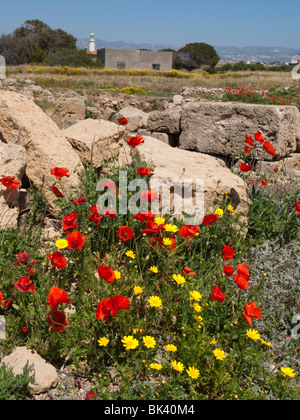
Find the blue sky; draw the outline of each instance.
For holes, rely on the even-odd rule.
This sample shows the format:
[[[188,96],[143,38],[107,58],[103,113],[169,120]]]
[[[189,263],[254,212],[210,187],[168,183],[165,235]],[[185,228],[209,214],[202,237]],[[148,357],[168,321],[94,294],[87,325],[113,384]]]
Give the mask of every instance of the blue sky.
[[[143,42],[177,46],[186,44],[190,42],[204,42],[216,46],[271,46],[300,48],[299,22],[300,10],[300,0],[212,0],[152,0],[148,1],[138,0],[53,0],[49,1],[37,0],[0,0],[0,35],[11,33],[16,28],[20,26],[28,19],[40,19],[54,29],[60,28],[72,34],[77,38],[88,38],[90,33],[94,32],[97,39],[108,41],[124,41],[138,43]]]

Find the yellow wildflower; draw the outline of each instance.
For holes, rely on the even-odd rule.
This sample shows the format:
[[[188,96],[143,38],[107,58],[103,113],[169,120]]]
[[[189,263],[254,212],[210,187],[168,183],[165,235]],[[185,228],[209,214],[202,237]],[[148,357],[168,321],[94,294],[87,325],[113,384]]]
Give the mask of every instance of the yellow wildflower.
[[[189,367],[186,371],[189,376],[193,379],[198,379],[200,375],[200,371],[194,367]]]
[[[165,231],[167,232],[176,233],[179,229],[176,225],[168,224],[166,224],[165,227]]]
[[[196,303],[195,302],[192,306],[195,311],[199,313],[203,310],[202,309],[200,305]]]
[[[215,210],[215,214],[219,216],[221,216],[225,213],[224,212],[221,208],[219,208]]]
[[[149,368],[156,370],[160,370],[162,369],[162,365],[157,363],[151,363],[149,366]]]
[[[155,348],[156,344],[156,341],[154,337],[149,336],[145,336],[144,338],[143,336],[143,341],[145,346],[148,348]]]
[[[154,273],[158,273],[158,268],[155,266],[153,266],[149,268],[149,272],[150,271]]]
[[[139,286],[135,286],[134,289],[134,294],[137,295],[143,293],[143,288]]]
[[[161,217],[155,217],[154,220],[155,224],[159,226],[165,224],[165,218]]]
[[[213,352],[213,353],[217,360],[221,360],[221,361],[225,359],[227,357],[224,351],[220,349],[215,349]]]
[[[172,239],[168,238],[164,238],[163,240],[163,244],[166,246],[171,246],[173,243]]]
[[[121,341],[126,350],[131,350],[137,348],[139,345],[139,343],[137,339],[136,339],[132,336],[125,336]]]
[[[191,291],[190,294],[190,298],[191,300],[200,301],[202,299],[202,295],[197,291]]]
[[[109,341],[109,339],[105,337],[103,337],[99,339],[98,342],[100,347],[102,346],[106,347],[108,345]]]
[[[148,301],[150,305],[150,306],[154,307],[158,307],[158,308],[162,306],[162,302],[160,298],[157,296],[151,296]]]
[[[170,352],[177,352],[177,346],[176,346],[172,344],[169,344],[165,346],[165,349]]]
[[[247,334],[248,337],[255,341],[258,340],[260,340],[260,333],[259,335],[258,331],[249,329],[246,334]]]
[[[68,247],[68,241],[65,239],[60,239],[56,241],[55,246],[60,249],[64,249]]]
[[[171,364],[174,370],[175,370],[179,372],[183,372],[185,368],[184,369],[184,365],[180,362],[174,361],[172,361]]]
[[[296,374],[293,369],[292,369],[288,367],[281,367],[281,371],[283,374],[285,378],[290,377],[292,378],[296,376]]]
[[[230,212],[234,212],[234,207],[232,205],[228,205],[227,208],[228,211]]]
[[[130,258],[135,259],[136,258],[136,254],[132,251],[130,250],[126,252],[125,255]]]
[[[115,273],[115,277],[117,280],[121,278],[121,273],[117,270],[115,270],[114,273]]]
[[[178,285],[184,284],[186,281],[184,277],[180,274],[175,274],[174,273],[173,278]]]

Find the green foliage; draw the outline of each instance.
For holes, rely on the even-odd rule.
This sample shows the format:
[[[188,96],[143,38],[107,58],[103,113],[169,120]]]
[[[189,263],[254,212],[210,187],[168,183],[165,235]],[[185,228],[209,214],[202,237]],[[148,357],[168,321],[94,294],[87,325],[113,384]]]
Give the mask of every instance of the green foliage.
[[[176,57],[176,69],[185,68],[190,71],[197,68],[201,68],[202,66],[215,67],[219,61],[220,58],[213,47],[205,43],[191,43],[178,50]]]
[[[0,401],[17,400],[24,400],[29,393],[29,384],[34,383],[34,378],[28,367],[28,363],[24,366],[22,374],[14,375],[11,368],[4,367],[4,365],[0,366]]]

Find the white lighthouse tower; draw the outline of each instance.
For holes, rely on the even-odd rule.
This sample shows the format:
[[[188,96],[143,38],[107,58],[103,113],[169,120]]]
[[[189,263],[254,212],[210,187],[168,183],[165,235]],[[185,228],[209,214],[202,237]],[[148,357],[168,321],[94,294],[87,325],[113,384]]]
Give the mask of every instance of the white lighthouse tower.
[[[90,53],[95,51],[96,49],[96,44],[95,40],[94,35],[95,34],[91,33],[89,43],[89,51]]]

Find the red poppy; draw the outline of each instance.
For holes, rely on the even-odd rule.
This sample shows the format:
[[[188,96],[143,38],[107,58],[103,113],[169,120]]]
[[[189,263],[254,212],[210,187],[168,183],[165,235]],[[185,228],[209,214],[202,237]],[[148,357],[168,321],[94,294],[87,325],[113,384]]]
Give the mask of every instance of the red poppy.
[[[35,289],[29,277],[20,277],[16,283],[13,283],[13,284],[21,293],[28,292],[34,293],[35,291]]]
[[[28,269],[27,267],[27,271],[29,271],[29,276],[33,276],[34,274],[34,268],[35,264],[39,264],[39,261],[37,261],[33,259],[31,259],[30,262],[31,265]]]
[[[141,175],[142,176],[150,176],[151,174],[151,172],[149,168],[145,167],[140,167],[137,172],[137,174]]]
[[[232,276],[234,274],[234,270],[231,266],[227,265],[223,267],[224,273],[228,276]]]
[[[265,138],[263,137],[261,132],[257,132],[256,134],[255,132],[255,139],[261,143],[263,143],[265,140]]]
[[[269,183],[265,180],[263,179],[262,178],[261,183],[263,186],[267,186],[268,184]]]
[[[86,241],[87,237],[82,235],[81,233],[77,231],[73,231],[72,233],[67,235],[68,247],[69,250],[76,248],[79,250],[82,249]]]
[[[253,167],[254,166],[250,166],[246,164],[243,162],[242,161],[239,165],[241,171],[244,172],[248,172],[252,171]]]
[[[105,210],[103,210],[103,216],[113,218],[117,217],[116,216],[116,211],[112,209],[107,210],[109,209]]]
[[[57,198],[63,198],[64,196],[59,189],[55,186],[53,186],[52,188],[51,186],[51,191],[54,193]]]
[[[248,146],[245,146],[244,151],[245,149],[245,152],[249,154],[252,153],[252,149]]]
[[[70,304],[70,301],[67,296],[67,292],[64,290],[58,287],[52,287],[49,292],[48,298],[47,301],[47,305],[49,305],[52,311],[53,310],[57,310],[57,306],[60,304],[67,303],[65,304]]]
[[[104,279],[107,283],[112,284],[114,281],[116,277],[114,270],[113,270],[107,266],[103,265],[101,265],[97,267],[97,270],[100,277]]]
[[[129,122],[131,122],[124,117],[123,117],[118,120],[119,124],[120,124],[124,126],[128,125]]]
[[[186,238],[186,237],[193,238],[199,231],[199,226],[195,225],[185,225],[180,228],[179,233],[180,236]]]
[[[146,221],[153,221],[156,216],[157,215],[153,214],[148,210],[144,211],[146,212],[140,212],[136,214],[132,217],[135,217],[133,218],[142,222]]]
[[[82,203],[85,203],[86,201],[86,199],[84,195],[81,196],[81,197],[74,199],[73,203],[74,205],[78,205]]]
[[[216,286],[216,287],[212,289],[211,296],[211,300],[213,301],[215,300],[219,302],[219,303],[223,303],[225,299],[225,297],[224,293],[222,293],[220,286]]]
[[[249,316],[244,312],[242,312],[242,315],[245,319],[249,325],[251,328],[252,326],[252,320],[251,316]]]
[[[262,317],[262,313],[261,309],[257,307],[255,303],[251,302],[251,303],[245,305],[244,309],[247,315],[253,317],[251,318],[261,319]]]
[[[94,395],[91,391],[87,391],[86,395],[85,400],[96,400],[97,396],[97,395],[95,392]]]
[[[270,155],[275,156],[276,152],[276,150],[268,141],[264,141],[263,143],[263,147]]]
[[[234,257],[235,253],[235,252],[231,246],[227,245],[226,244],[223,248],[222,252],[223,258],[225,261],[229,261],[230,260]]]
[[[158,225],[152,220],[148,220],[146,224],[146,228],[142,230],[142,234],[149,235],[153,235],[155,236],[159,235],[161,229],[159,225]]]
[[[277,174],[279,171],[279,169],[278,168],[274,168],[274,172]]]
[[[294,205],[295,207],[296,213],[299,214],[300,214],[300,202],[299,201],[295,201]]]
[[[144,141],[143,137],[142,137],[138,135],[134,137],[132,137],[126,140],[126,141],[133,149],[137,146],[144,143]]]
[[[96,312],[96,318],[99,320],[106,321],[108,320],[110,316],[115,317],[117,314],[117,312],[123,309],[128,309],[129,307],[129,300],[125,297],[121,295],[111,298],[107,298],[100,302],[98,304]]]
[[[50,260],[51,264],[58,269],[63,269],[66,267],[67,263],[67,259],[58,251],[57,251],[52,254],[52,256],[49,254],[47,254],[47,255]]]
[[[19,186],[21,182],[21,181],[15,179],[15,177],[11,177],[2,175],[1,179],[0,177],[0,182],[7,188],[13,189],[17,189]]]
[[[15,265],[26,264],[28,262],[29,258],[28,250],[26,248],[23,253],[21,252],[17,254],[14,263]]]
[[[50,173],[58,179],[59,179],[65,176],[68,177],[70,177],[69,170],[65,168],[62,168],[56,167],[52,169],[51,169]]]
[[[66,319],[64,312],[56,310],[53,310],[46,316],[48,324],[51,329],[51,333],[57,332],[61,332],[66,328],[69,323]]]
[[[101,213],[100,215],[101,207],[97,205],[95,205],[91,207],[91,213],[89,217],[88,216],[88,220],[92,221],[95,225],[99,225],[102,218],[102,217]]]
[[[192,275],[196,275],[197,273],[193,271],[188,267],[185,267],[183,271],[182,270],[182,275],[189,275],[187,274]]]
[[[239,288],[243,290],[247,290],[249,287],[248,278],[243,275],[243,274],[238,273],[234,276],[234,280],[236,284],[237,284]]]
[[[254,141],[250,135],[246,135],[245,137],[245,141],[250,147],[254,147]]]
[[[5,299],[3,294],[0,290],[0,302]]]
[[[150,202],[159,201],[159,197],[157,193],[158,192],[156,192],[149,190],[147,191],[143,191],[141,194],[141,201],[146,202]]]
[[[103,186],[105,190],[116,190],[116,187],[115,182],[106,180],[107,181],[103,181],[101,185]]]
[[[237,272],[242,275],[248,280],[250,279],[250,273],[248,267],[244,264],[238,264],[237,268]]]
[[[134,236],[134,232],[133,231],[130,227],[126,226],[122,226],[124,227],[120,227],[118,231],[118,235],[121,241],[124,242],[129,240]]]
[[[71,213],[63,217],[62,224],[63,229],[65,233],[70,233],[78,228],[77,220],[78,214],[75,212],[71,212]]]
[[[215,214],[212,214],[208,215],[204,216],[204,217],[202,221],[202,225],[207,226],[207,225],[211,225],[213,224],[219,220],[217,215]]]

